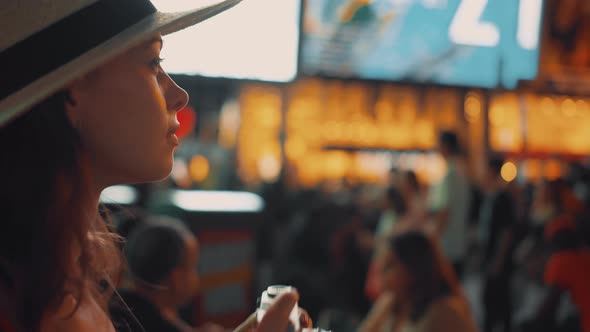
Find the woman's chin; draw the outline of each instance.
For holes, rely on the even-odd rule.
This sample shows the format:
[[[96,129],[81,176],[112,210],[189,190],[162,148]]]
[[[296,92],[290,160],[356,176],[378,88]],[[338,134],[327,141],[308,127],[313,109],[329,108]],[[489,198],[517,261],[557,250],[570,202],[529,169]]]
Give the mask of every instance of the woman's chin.
[[[171,174],[172,170],[173,163],[171,160],[169,163],[165,163],[157,166],[159,167],[152,167],[156,165],[155,163],[151,165],[150,169],[145,169],[141,174],[142,175],[133,181],[137,183],[142,183],[155,182],[163,180]]]
[[[171,174],[173,166],[173,161],[170,161],[170,163],[166,165],[165,165],[155,174],[154,179],[149,182],[160,181],[166,179]]]

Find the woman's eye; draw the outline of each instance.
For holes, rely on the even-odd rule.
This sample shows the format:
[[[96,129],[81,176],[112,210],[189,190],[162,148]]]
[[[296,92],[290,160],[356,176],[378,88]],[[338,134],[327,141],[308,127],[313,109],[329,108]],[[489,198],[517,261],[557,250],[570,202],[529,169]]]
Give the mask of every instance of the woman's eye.
[[[153,69],[155,70],[159,69],[159,68],[161,64],[164,60],[164,59],[158,57],[158,58],[153,59],[150,64]]]

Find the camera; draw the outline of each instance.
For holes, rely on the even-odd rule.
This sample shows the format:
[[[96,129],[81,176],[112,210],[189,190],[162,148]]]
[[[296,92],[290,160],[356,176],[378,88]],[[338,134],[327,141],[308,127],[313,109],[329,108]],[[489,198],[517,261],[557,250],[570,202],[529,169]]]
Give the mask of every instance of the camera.
[[[282,294],[292,292],[297,290],[291,286],[278,285],[274,285],[268,287],[262,294],[258,301],[256,316],[259,324],[267,310],[277,297]],[[300,331],[299,312],[298,304],[296,303],[293,308],[290,314],[289,319],[294,330],[295,331]]]
[[[278,285],[272,285],[267,288],[258,299],[256,317],[259,324],[267,310],[277,297],[282,294],[292,292],[297,290],[293,286]],[[317,328],[307,328],[301,329],[299,317],[299,308],[297,302],[293,308],[290,314],[289,319],[291,324],[288,329],[289,332],[327,332]]]

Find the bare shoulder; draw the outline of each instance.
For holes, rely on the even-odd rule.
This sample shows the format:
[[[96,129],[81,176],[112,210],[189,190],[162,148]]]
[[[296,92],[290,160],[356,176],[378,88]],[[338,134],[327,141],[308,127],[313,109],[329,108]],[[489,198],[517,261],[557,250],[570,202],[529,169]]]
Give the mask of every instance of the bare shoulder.
[[[67,295],[59,307],[48,311],[44,314],[40,324],[41,326],[41,332],[110,332],[116,332],[108,316],[97,300],[89,293],[81,298],[82,302],[78,305],[77,299],[71,295]]]

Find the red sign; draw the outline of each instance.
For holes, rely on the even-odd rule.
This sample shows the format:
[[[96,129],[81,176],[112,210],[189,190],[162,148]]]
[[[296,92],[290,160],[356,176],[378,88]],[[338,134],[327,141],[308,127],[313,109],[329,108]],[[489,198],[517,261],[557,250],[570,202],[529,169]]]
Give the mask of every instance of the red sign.
[[[177,118],[180,123],[179,129],[176,134],[178,138],[182,138],[191,135],[195,127],[196,123],[196,118],[197,118],[195,110],[190,106],[186,106],[177,113]]]

